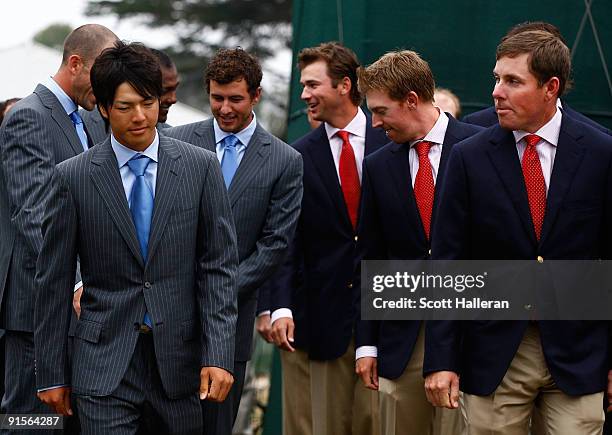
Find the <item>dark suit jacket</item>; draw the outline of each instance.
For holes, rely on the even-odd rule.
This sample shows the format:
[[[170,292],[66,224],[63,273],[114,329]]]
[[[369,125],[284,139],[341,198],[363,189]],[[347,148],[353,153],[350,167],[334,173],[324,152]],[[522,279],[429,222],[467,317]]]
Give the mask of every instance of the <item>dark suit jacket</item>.
[[[290,259],[279,274],[271,294],[272,310],[283,308],[296,308],[296,345],[308,349],[310,359],[329,360],[337,358],[345,353],[352,337],[358,309],[356,304],[359,293],[359,283],[354,282],[354,266],[358,253],[356,247],[356,236],[350,221],[342,193],[325,129],[323,124],[293,144],[296,150],[301,153],[304,160],[304,193],[301,213]],[[388,139],[382,130],[371,128],[371,117],[366,114],[367,120],[365,155],[369,155],[387,143]]]
[[[462,118],[462,121],[466,123],[477,125],[484,127],[489,127],[498,123],[498,117],[494,106],[492,106],[467,115]],[[609,135],[612,135],[612,131],[592,120],[581,113],[574,110],[564,101],[562,103],[563,107],[562,109],[563,113],[579,121],[589,125]]]
[[[425,234],[413,191],[410,187],[412,185],[409,158],[409,145],[392,142],[366,158],[364,164],[364,183],[359,236],[359,242],[364,252],[364,259],[381,260],[416,260],[429,258],[430,244]],[[419,321],[360,321],[356,330],[356,346],[378,346],[378,371],[381,376],[394,380],[402,374],[409,360],[416,342],[421,324]],[[460,122],[449,116],[449,123],[445,134],[439,168],[437,174],[432,217],[432,228],[435,221],[440,189],[445,177],[446,163],[453,147],[456,143],[479,132],[483,128]]]
[[[43,227],[45,236],[38,264],[36,282],[38,292],[35,309],[35,346],[37,388],[68,384],[79,395],[108,395],[118,386],[131,360],[139,335],[138,327],[147,308],[153,322],[153,336],[158,369],[165,392],[172,398],[195,393],[200,386],[200,366],[216,366],[233,370],[236,311],[235,287],[237,267],[236,237],[227,195],[215,155],[185,143],[160,135],[154,214],[152,218],[147,261],[143,261],[115,155],[109,139],[77,157],[58,165],[54,175],[50,200]],[[81,313],[75,332],[71,377],[67,369],[66,345],[69,315],[72,304],[72,279],[77,253],[80,257],[85,290],[81,300]]]
[[[609,259],[612,246],[611,220],[612,216],[612,138],[564,114],[549,188],[541,239],[537,242],[531,219],[526,190],[514,138],[511,132],[496,125],[456,145],[451,153],[441,194],[432,247],[433,259],[466,259],[535,260],[539,255],[546,259]],[[474,321],[470,322],[427,322],[424,373],[450,369],[461,374],[461,388],[469,394],[488,395],[499,385],[511,362],[528,325],[527,321]],[[609,365],[609,322],[564,321],[539,321],[538,325],[549,370],[558,387],[568,395],[581,395],[605,390]]]
[[[16,103],[5,119],[0,131],[0,301],[2,308],[2,325],[5,329],[32,332],[33,326],[35,288],[34,279],[37,258],[42,244],[41,224],[49,192],[50,181],[56,164],[83,152],[81,143],[71,120],[54,94],[43,85],[38,85],[32,94]]]
[[[300,155],[289,146],[266,131],[258,124],[228,191],[237,234],[239,258],[240,263],[238,281],[238,319],[236,339],[236,361],[246,361],[250,359],[252,348],[253,327],[257,305],[258,289],[272,274],[281,262],[286,253],[289,242],[293,236],[297,222],[302,194],[302,160]],[[215,153],[216,149],[213,122],[212,118],[208,120],[164,130],[163,134],[182,140]]]

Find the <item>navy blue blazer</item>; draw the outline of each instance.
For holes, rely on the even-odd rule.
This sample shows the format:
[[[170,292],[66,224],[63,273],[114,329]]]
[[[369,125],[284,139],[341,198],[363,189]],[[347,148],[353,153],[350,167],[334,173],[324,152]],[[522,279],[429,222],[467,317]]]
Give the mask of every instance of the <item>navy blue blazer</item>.
[[[442,190],[432,245],[432,258],[437,259],[536,259],[539,255],[545,259],[609,259],[612,248],[612,147],[612,138],[564,114],[547,198],[546,213],[539,243],[532,224],[525,186],[513,133],[496,125],[456,145],[451,153]],[[489,395],[496,389],[508,369],[528,325],[528,321],[474,321],[470,322],[427,322],[424,368],[426,374],[442,370],[451,370],[461,374],[461,390],[470,394]],[[606,388],[609,365],[609,322],[565,321],[538,321],[542,346],[551,375],[560,389],[568,395],[583,395],[602,391]]]
[[[462,121],[466,123],[487,127],[493,126],[498,123],[498,117],[494,106],[489,107],[467,115],[462,118]],[[612,135],[612,131],[573,109],[564,101],[562,101],[563,108],[562,109],[563,113],[577,120],[593,127],[609,135]]]
[[[293,143],[296,150],[302,154],[304,165],[304,192],[300,217],[290,256],[277,275],[277,279],[271,290],[272,311],[279,308],[292,308],[296,325],[295,342],[297,346],[307,350],[311,359],[322,360],[331,360],[339,357],[345,353],[351,340],[358,312],[359,283],[354,281],[354,265],[358,254],[355,234],[345,204],[324,124]],[[365,156],[375,151],[389,141],[383,130],[371,128],[371,117],[366,113],[367,122]]]
[[[409,160],[409,145],[391,142],[378,151],[368,156],[364,162],[364,182],[359,233],[359,246],[363,247],[364,259],[389,260],[412,260],[429,258],[430,242],[427,240],[413,192]],[[421,321],[359,321],[356,330],[356,346],[378,346],[378,369],[379,375],[389,379],[394,379],[400,376],[408,363],[418,336]],[[481,131],[482,127],[462,123],[450,116],[442,148],[442,152],[435,186],[441,186],[445,176],[446,164],[452,148],[457,143]],[[432,227],[436,217],[436,210],[439,199],[439,189],[435,188]]]

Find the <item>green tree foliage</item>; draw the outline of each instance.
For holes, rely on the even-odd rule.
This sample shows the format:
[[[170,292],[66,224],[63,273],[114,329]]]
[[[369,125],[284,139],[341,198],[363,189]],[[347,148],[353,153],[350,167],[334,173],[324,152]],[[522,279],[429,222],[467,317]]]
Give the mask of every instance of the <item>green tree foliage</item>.
[[[152,27],[167,27],[177,34],[178,42],[172,46],[163,48],[174,60],[181,75],[181,85],[178,90],[178,96],[180,100],[196,107],[201,107],[207,104],[203,91],[203,71],[209,58],[218,48],[240,46],[257,56],[262,60],[271,55],[280,47],[289,47],[291,39],[291,0],[89,0],[85,13],[91,16],[114,15],[121,19],[134,18]]]
[[[68,34],[72,31],[72,27],[66,24],[56,23],[57,24],[52,24],[40,31],[33,37],[34,41],[46,46],[59,50],[63,50],[63,43]]]

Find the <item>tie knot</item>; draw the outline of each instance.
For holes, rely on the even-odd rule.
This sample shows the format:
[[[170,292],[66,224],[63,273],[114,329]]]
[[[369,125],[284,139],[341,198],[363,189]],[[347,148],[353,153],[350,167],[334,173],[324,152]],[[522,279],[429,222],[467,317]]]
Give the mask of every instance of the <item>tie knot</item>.
[[[335,134],[342,139],[343,143],[348,143],[349,133],[349,132],[342,130],[339,131]]]
[[[538,135],[532,134],[528,134],[530,135],[525,136],[525,141],[528,147],[535,147],[541,139]]]
[[[139,154],[128,161],[127,164],[131,171],[137,176],[143,176],[151,159],[145,155]]]
[[[83,122],[82,118],[78,112],[78,110],[74,110],[69,116],[74,124],[76,125],[78,124],[82,124]]]
[[[414,146],[417,153],[419,157],[427,157],[432,146],[432,142],[426,141],[417,142]]]
[[[236,136],[232,134],[233,135],[226,136],[223,140],[224,147],[232,147],[232,148],[236,147],[239,142],[239,140]]]

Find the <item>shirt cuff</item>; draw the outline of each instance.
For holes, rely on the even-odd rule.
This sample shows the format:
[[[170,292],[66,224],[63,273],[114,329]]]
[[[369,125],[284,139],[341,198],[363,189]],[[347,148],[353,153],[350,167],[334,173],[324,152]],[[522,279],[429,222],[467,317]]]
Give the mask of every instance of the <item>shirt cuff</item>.
[[[356,349],[355,356],[356,360],[360,358],[367,357],[372,357],[377,358],[377,347],[375,346],[361,346]]]
[[[44,388],[38,389],[37,392],[42,392],[47,391],[53,389],[64,387],[66,387],[69,385],[63,384],[62,385],[58,385]]]
[[[271,324],[272,324],[277,320],[281,318],[288,318],[293,319],[292,313],[291,309],[287,308],[281,308],[272,312],[271,319]]]
[[[270,315],[271,313],[271,311],[269,310],[265,310],[257,314],[257,317],[265,316],[266,315]]]
[[[82,287],[84,282],[80,281],[75,285],[73,292],[76,293],[78,289]]]

